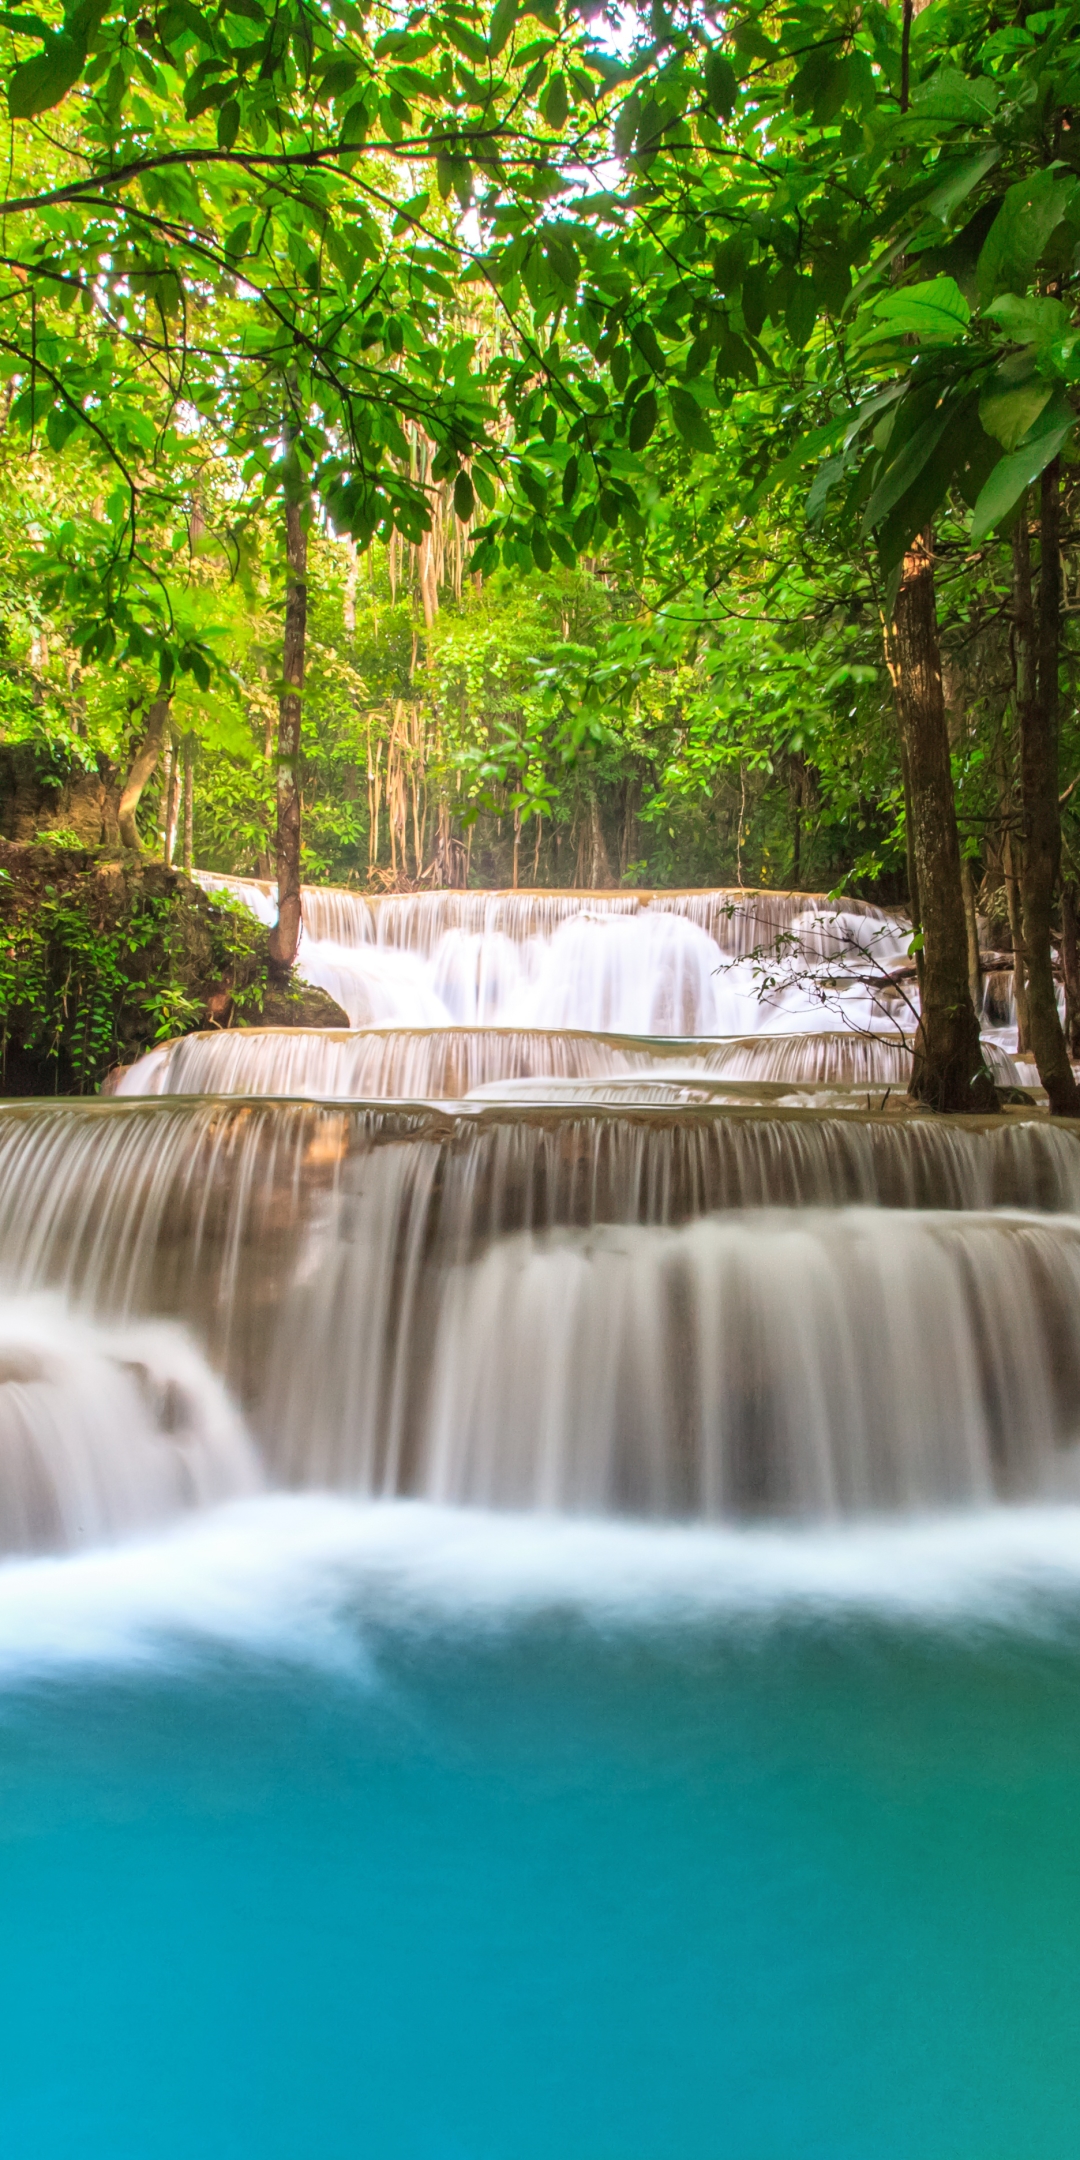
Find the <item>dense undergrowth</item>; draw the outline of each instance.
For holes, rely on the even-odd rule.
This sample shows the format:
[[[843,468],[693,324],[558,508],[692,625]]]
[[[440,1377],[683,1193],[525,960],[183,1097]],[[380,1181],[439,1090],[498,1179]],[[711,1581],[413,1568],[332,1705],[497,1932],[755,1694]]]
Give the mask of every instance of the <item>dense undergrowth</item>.
[[[160,1040],[203,1027],[251,1024],[344,1024],[344,1017],[325,995],[292,977],[283,983],[271,979],[266,929],[245,910],[223,898],[211,900],[197,885],[160,863],[115,860],[75,846],[0,843],[0,1091],[7,1095],[82,1094],[95,1093],[111,1068],[127,1062]]]

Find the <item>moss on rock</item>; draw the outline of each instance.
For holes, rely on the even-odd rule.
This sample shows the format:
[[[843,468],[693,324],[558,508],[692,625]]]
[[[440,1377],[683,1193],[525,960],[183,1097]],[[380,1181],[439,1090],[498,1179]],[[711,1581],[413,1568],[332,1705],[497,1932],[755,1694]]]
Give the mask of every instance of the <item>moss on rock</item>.
[[[110,1068],[129,1062],[160,1040],[196,1029],[242,1025],[348,1027],[347,1017],[326,993],[292,975],[283,982],[271,976],[267,931],[246,909],[217,895],[211,897],[179,872],[153,860],[117,859],[78,846],[0,841],[0,1092],[9,1095],[96,1093]]]

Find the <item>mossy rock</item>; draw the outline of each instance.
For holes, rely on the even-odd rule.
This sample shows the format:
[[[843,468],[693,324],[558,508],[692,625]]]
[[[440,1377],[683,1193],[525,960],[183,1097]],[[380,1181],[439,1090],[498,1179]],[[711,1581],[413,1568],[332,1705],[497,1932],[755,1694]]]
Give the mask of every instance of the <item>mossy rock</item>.
[[[291,974],[282,981],[271,968],[267,930],[245,909],[200,887],[163,863],[72,846],[0,841],[0,1092],[8,1095],[93,1093],[111,1068],[133,1061],[156,1041],[202,1028],[244,1025],[348,1027],[348,1018],[326,993]]]

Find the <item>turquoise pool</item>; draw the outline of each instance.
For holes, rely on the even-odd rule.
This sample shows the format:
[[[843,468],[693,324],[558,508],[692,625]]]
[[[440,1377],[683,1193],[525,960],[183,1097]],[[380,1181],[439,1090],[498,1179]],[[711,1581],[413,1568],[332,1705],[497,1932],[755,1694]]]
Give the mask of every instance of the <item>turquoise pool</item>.
[[[14,2160],[678,2160],[1073,2160],[1080,2140],[1080,1514],[1068,1508],[879,1532],[725,1534],[549,1524],[279,1497],[224,1511],[155,1544],[0,1569],[0,2148]]]

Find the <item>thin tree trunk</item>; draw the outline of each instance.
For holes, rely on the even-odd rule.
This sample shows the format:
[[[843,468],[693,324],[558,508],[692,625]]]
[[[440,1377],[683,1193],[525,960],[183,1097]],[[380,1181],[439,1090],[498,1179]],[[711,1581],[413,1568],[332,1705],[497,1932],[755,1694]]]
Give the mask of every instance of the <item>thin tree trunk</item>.
[[[797,891],[801,888],[802,872],[801,858],[802,846],[802,796],[804,760],[801,753],[793,753],[789,787],[792,812],[792,859],[790,881],[791,889]]]
[[[598,799],[595,795],[590,798],[589,821],[590,862],[589,883],[591,889],[605,888],[612,883],[610,866]]]
[[[970,860],[966,855],[961,856],[961,875],[967,945],[968,981],[973,1007],[977,1015],[981,1015],[983,994],[982,977],[974,883]]]
[[[188,735],[184,743],[183,794],[183,870],[186,877],[190,878],[192,874],[193,852],[193,821],[194,739]]]
[[[923,955],[922,924],[914,843],[914,824],[908,756],[904,730],[900,725],[900,757],[905,816],[905,841],[906,873],[910,914],[912,925],[916,976],[921,998],[923,975]],[[899,711],[899,698],[897,693],[898,715]]]
[[[164,761],[162,790],[163,818],[163,845],[162,858],[165,865],[170,866],[172,853],[172,836],[170,832],[170,813],[171,809],[174,751],[171,740],[166,746]]]
[[[1078,932],[1077,888],[1073,880],[1065,879],[1061,889],[1062,932],[1061,956],[1066,998],[1066,1038],[1071,1061],[1080,1060],[1080,939]]]
[[[967,949],[957,828],[938,641],[931,535],[919,535],[905,558],[887,650],[906,758],[912,854],[922,933],[921,1007],[909,1092],[912,1098],[941,1111],[978,1111],[996,1106],[996,1089],[983,1061],[979,1027],[968,987]]]
[[[182,780],[179,744],[174,744],[171,756],[171,767],[167,784],[167,806],[164,848],[164,861],[171,867],[174,859],[176,836],[180,807],[180,800]]]
[[[1024,958],[1024,947],[1021,912],[1020,877],[1017,866],[1018,848],[1010,820],[1012,815],[1011,806],[1006,797],[1003,810],[1002,866],[1007,909],[1013,953],[1013,989],[1017,1028],[1017,1054],[1026,1056],[1029,1048],[1027,991]]]
[[[1060,832],[1057,711],[1060,623],[1057,471],[1048,470],[1042,486],[1040,591],[1037,627],[1033,601],[1026,499],[1013,535],[1013,586],[1023,821],[1021,892],[1030,1044],[1052,1114],[1080,1116],[1080,1088],[1075,1080],[1057,1007],[1051,943],[1053,899],[1060,859]]]
[[[144,789],[156,767],[168,721],[171,699],[168,695],[156,698],[149,707],[145,734],[132,762],[120,798],[118,817],[119,838],[122,846],[138,853],[141,847],[136,821],[136,812]]]
[[[300,870],[301,819],[300,774],[302,700],[306,637],[307,587],[307,544],[300,500],[286,500],[287,583],[283,651],[283,688],[279,705],[277,784],[276,872],[278,889],[278,921],[270,933],[270,956],[277,970],[287,971],[295,960],[301,930],[301,893]]]

